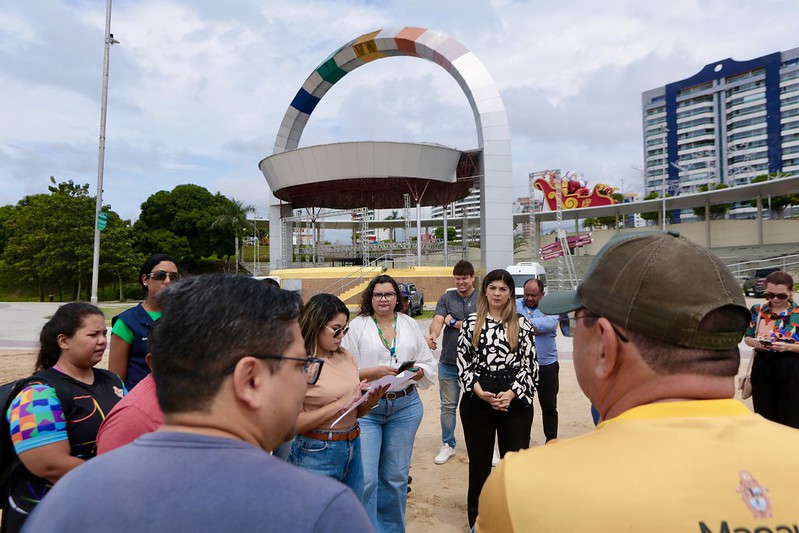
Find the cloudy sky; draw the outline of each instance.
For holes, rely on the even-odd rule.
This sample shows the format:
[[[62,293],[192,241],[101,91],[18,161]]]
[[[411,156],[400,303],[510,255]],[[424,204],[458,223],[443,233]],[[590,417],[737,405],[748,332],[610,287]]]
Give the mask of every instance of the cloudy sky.
[[[641,92],[692,75],[709,63],[729,57],[740,61],[799,46],[795,22],[799,17],[799,2],[788,0],[674,0],[659,3],[636,0],[523,1],[497,0],[317,1],[293,0],[114,0],[111,31],[120,42],[111,49],[104,198],[122,217],[136,219],[140,204],[152,193],[192,182],[255,206],[263,217],[268,209],[268,187],[256,164],[271,152],[280,120],[303,81],[333,51],[357,36],[383,27],[414,26],[439,30],[459,40],[487,66],[501,92],[511,124],[515,193],[526,194],[528,172],[549,168],[575,169],[593,182],[609,183],[627,191],[642,191]],[[4,0],[0,15],[0,204],[15,203],[26,194],[46,192],[49,176],[96,185],[105,13],[105,0]],[[380,140],[435,142],[463,149],[476,148],[475,126],[468,102],[454,80],[436,64],[413,58],[388,58],[368,64],[343,78],[320,102],[304,131],[301,146],[343,141]]]

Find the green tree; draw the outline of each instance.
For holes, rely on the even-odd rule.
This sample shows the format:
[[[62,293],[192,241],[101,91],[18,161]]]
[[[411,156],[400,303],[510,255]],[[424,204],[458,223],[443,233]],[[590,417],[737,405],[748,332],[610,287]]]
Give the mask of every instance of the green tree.
[[[140,268],[145,259],[144,255],[135,250],[132,227],[130,220],[122,220],[114,211],[109,211],[107,227],[101,232],[100,249],[100,268],[99,277],[101,282],[109,282],[118,284],[119,300],[125,300],[124,285],[136,279]]]
[[[770,207],[773,218],[783,218],[785,208],[791,205],[799,205],[799,194],[793,194],[789,195],[771,197],[770,202]],[[751,180],[752,183],[757,183],[781,178],[789,175],[780,172],[776,173],[764,174],[756,177]],[[757,203],[755,199],[750,202],[751,207],[756,207]],[[764,205],[768,208],[769,204],[764,201]]]
[[[709,210],[711,220],[723,219],[733,204],[719,204],[717,205],[710,205]],[[702,220],[705,218],[705,207],[698,207],[693,209],[693,214]],[[712,190],[719,190],[729,188],[727,184],[720,183],[718,184],[714,184]],[[711,190],[707,184],[700,186],[700,192],[707,192]]]
[[[448,226],[447,231],[447,237],[448,235],[447,241],[450,242],[457,240],[457,232],[455,228]],[[434,238],[439,240],[443,240],[444,235],[444,231],[443,227],[436,227],[433,231]]]
[[[186,265],[193,263],[204,257],[230,255],[235,251],[231,245],[234,237],[230,229],[212,226],[230,201],[219,193],[214,195],[201,186],[190,184],[176,186],[172,191],[160,191],[152,195],[142,204],[140,217],[133,226],[135,244],[138,251],[145,255],[162,252],[171,254],[179,263]]]
[[[42,302],[46,292],[54,292],[61,295],[67,290],[72,299],[78,299],[85,288],[89,286],[92,264],[95,214],[95,198],[89,195],[89,184],[77,184],[70,180],[58,183],[51,176],[47,194],[39,194],[27,196],[18,202],[2,226],[8,237],[2,256],[5,272],[21,284],[37,288]],[[109,265],[115,261],[118,255],[106,244],[106,259]],[[112,227],[117,227],[120,218],[105,205]],[[101,239],[101,254],[103,247]]]
[[[656,211],[654,212],[640,213],[641,218],[648,221],[655,221],[659,220],[660,215],[661,211]],[[661,198],[661,195],[654,191],[651,191],[643,200],[651,200]],[[671,218],[672,214],[671,209],[666,212],[666,218]],[[671,197],[671,194],[666,194],[666,197]]]
[[[404,218],[398,214],[400,213],[396,210],[392,210],[390,215],[386,216],[384,220],[400,220]],[[396,242],[396,227],[389,227],[390,235],[390,239],[392,242]],[[442,237],[443,235],[443,229],[442,231]]]
[[[235,272],[238,273],[240,258],[239,250],[241,237],[249,230],[250,224],[247,219],[247,215],[255,212],[254,206],[250,205],[245,205],[240,201],[231,198],[223,207],[219,215],[211,226],[225,228],[232,231],[234,239],[235,265]]]

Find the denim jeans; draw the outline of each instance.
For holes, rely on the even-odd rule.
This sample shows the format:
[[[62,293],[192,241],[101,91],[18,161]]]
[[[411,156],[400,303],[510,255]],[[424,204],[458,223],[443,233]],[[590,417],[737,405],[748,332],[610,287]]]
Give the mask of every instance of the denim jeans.
[[[337,441],[323,441],[303,436],[297,435],[291,445],[291,454],[288,459],[290,463],[315,473],[331,477],[348,486],[362,502],[363,501],[364,487],[364,475],[360,437],[350,441],[345,440]]]
[[[364,473],[364,507],[377,533],[405,532],[405,509],[406,505],[408,476],[416,433],[423,417],[423,405],[416,391],[408,395],[394,400],[381,399],[377,407],[368,414],[359,419],[361,427],[361,439]]]
[[[457,408],[460,396],[460,388],[457,365],[439,362],[438,369],[438,374],[440,398],[441,410],[440,420],[442,435],[442,444],[446,444],[455,449],[456,444],[455,433],[457,415]]]

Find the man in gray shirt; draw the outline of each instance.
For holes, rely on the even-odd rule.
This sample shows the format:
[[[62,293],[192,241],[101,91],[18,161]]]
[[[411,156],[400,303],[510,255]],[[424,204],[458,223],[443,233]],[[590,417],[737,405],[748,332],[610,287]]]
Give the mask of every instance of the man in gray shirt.
[[[457,366],[457,344],[462,322],[470,314],[476,312],[477,292],[474,287],[475,273],[473,265],[469,261],[461,260],[453,268],[455,290],[448,290],[438,300],[434,317],[431,323],[427,340],[429,348],[434,351],[437,347],[437,340],[443,327],[444,333],[438,371],[441,408],[442,446],[434,460],[435,464],[445,464],[455,453],[455,432],[457,409],[460,393]]]

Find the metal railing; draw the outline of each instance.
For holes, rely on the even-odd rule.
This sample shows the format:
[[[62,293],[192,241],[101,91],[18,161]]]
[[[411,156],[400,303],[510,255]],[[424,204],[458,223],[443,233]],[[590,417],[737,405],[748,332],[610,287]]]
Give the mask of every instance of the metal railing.
[[[727,265],[739,281],[745,278],[752,270],[771,267],[776,267],[783,271],[790,272],[797,272],[799,269],[799,254],[788,255],[747,261],[730,264]]]
[[[367,277],[371,277],[376,271],[383,272],[388,268],[387,264],[390,259],[388,255],[383,255],[362,266],[351,274],[340,279],[318,291],[317,294],[322,293],[341,294],[353,286],[363,281]]]

